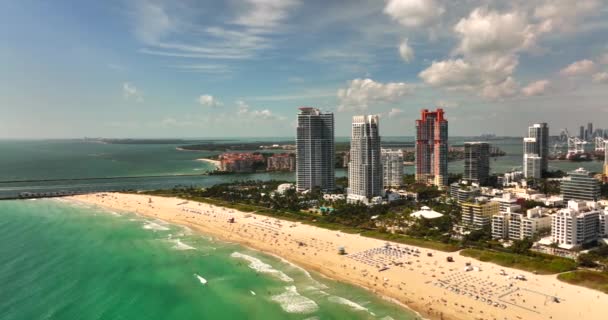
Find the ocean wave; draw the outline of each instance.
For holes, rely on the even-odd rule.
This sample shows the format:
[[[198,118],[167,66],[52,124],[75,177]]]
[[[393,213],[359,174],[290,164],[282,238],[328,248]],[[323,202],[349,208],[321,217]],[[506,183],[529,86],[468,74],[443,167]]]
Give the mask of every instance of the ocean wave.
[[[164,231],[169,230],[169,228],[160,224],[150,221],[146,221],[143,227],[143,228],[149,230],[160,231]]]
[[[271,297],[271,301],[272,300],[279,303],[283,310],[289,313],[310,313],[318,310],[318,305],[314,301],[299,294],[295,286],[288,286],[290,287],[285,287],[286,291],[284,293],[277,295]]]
[[[305,274],[307,278],[311,280],[315,285],[318,289],[325,289],[329,288],[312,277],[312,276],[307,270],[283,258],[279,256],[273,255],[272,255],[280,260],[284,263],[287,264],[293,268],[298,270]]]
[[[195,250],[196,248],[186,244],[180,241],[182,240],[179,239],[174,239],[170,240],[174,243],[173,249],[180,250]]]
[[[368,309],[359,304],[345,298],[336,296],[331,296],[327,299],[331,302],[348,306],[355,310],[360,311],[368,311]]]
[[[249,262],[249,266],[250,268],[262,273],[267,273],[273,275],[286,282],[293,282],[294,280],[281,271],[275,269],[270,265],[265,263],[258,259],[254,257],[237,252],[233,252],[230,257],[243,259]]]

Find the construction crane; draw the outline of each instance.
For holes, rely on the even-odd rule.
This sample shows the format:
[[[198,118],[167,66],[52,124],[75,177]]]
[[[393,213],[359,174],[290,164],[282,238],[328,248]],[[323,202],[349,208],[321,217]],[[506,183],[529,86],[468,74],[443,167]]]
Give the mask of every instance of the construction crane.
[[[588,142],[577,137],[572,136],[568,138],[568,158],[573,157],[571,156],[581,155],[585,153],[585,147],[588,143]]]
[[[598,137],[595,137],[594,141],[595,145],[595,151],[598,152],[603,152],[605,151],[606,143],[608,143],[608,140],[604,140],[603,137]]]

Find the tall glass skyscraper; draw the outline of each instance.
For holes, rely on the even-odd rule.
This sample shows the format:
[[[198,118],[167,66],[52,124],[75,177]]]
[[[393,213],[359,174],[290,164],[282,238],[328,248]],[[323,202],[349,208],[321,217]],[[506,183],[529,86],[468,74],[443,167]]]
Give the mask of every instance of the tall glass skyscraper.
[[[427,183],[442,187],[446,186],[448,182],[448,122],[445,118],[443,109],[439,108],[433,112],[423,109],[421,112],[421,119],[416,120],[416,181],[422,183]]]
[[[483,185],[487,184],[490,173],[490,145],[485,142],[465,142],[464,146],[465,160],[464,159],[465,168],[463,178],[465,180]]]
[[[367,116],[353,116],[352,131],[350,150],[349,179],[348,197],[349,201],[359,201],[367,203],[371,198],[383,195],[383,182],[382,165],[379,128],[379,117],[375,115]]]
[[[303,107],[299,109],[298,118],[296,144],[296,183],[298,191],[311,190],[315,188],[319,188],[324,191],[331,191],[335,189],[335,154],[334,131],[334,117],[333,113],[325,113],[315,108]]]
[[[549,128],[546,123],[536,123],[528,128],[528,136],[524,138],[524,171],[526,178],[541,178],[543,173],[548,171],[549,136]],[[536,157],[540,158],[540,166],[536,166],[536,163],[534,168],[527,168],[532,163],[529,159],[533,159],[536,161]]]

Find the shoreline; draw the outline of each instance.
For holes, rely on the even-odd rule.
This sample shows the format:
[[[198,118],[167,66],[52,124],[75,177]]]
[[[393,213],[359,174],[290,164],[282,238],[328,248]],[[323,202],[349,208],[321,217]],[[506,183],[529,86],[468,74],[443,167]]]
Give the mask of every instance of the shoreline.
[[[204,158],[199,158],[194,160],[199,161],[209,163],[213,165],[217,169],[221,168],[220,167],[221,162],[217,160],[215,160]]]
[[[419,251],[416,257],[403,255],[408,264],[394,265],[372,254],[385,247],[385,241],[315,227],[207,204],[179,199],[130,194],[107,193],[67,197],[78,201],[111,209],[126,211],[188,227],[198,232],[242,245],[279,258],[306,270],[314,271],[327,278],[359,286],[424,318],[449,320],[480,319],[492,320],[497,319],[546,319],[563,320],[577,317],[587,319],[601,319],[601,310],[593,310],[589,307],[597,302],[608,306],[608,296],[588,289],[559,282],[555,276],[540,276],[519,270],[506,268],[450,253],[415,247],[410,245],[392,244],[392,248],[411,248]],[[443,281],[451,287],[463,288],[474,284],[497,303],[504,304],[504,309],[498,307],[469,295],[451,290],[438,284]],[[497,273],[504,269],[510,274],[524,274],[529,280],[525,282],[507,279]],[[470,262],[479,267],[479,271],[463,272],[464,261]],[[546,302],[550,294],[559,295],[561,303]],[[347,255],[337,255],[337,247],[346,245]],[[453,255],[456,263],[446,263],[446,257]],[[377,269],[381,265],[390,266],[388,270]],[[506,288],[504,292],[494,292],[495,288]],[[235,218],[235,223],[229,223],[228,218]]]

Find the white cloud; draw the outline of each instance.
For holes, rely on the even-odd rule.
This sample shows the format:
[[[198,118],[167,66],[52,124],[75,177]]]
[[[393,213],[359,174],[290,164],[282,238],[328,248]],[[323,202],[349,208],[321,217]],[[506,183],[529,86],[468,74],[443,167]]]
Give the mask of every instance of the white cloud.
[[[594,74],[592,78],[594,83],[608,83],[608,72],[601,72]]]
[[[455,25],[454,30],[460,39],[460,43],[455,52],[468,56],[473,55],[498,54],[507,54],[528,48],[534,43],[535,38],[534,27],[528,23],[525,13],[514,12],[500,13],[482,8],[478,8],[473,10],[467,18],[463,18]]]
[[[408,43],[408,39],[406,37],[401,43],[399,47],[399,52],[401,57],[404,61],[408,63],[412,61],[414,58],[414,51]]]
[[[198,101],[202,106],[209,107],[215,107],[220,106],[223,104],[222,103],[211,95],[201,95],[200,97],[199,95]]]
[[[394,20],[406,27],[419,27],[432,25],[438,21],[446,9],[439,5],[433,0],[389,0],[384,9],[384,13],[390,16]]]
[[[405,112],[401,109],[396,108],[392,108],[388,113],[388,117],[390,118],[394,118],[399,116],[403,114]]]
[[[517,87],[517,83],[511,76],[517,64],[517,60],[511,56],[488,56],[481,57],[472,64],[460,59],[440,61],[433,62],[431,66],[419,73],[419,77],[426,83],[436,87],[443,87],[449,90],[460,90],[475,91],[481,96],[490,99],[496,99],[513,96],[513,92]]]
[[[536,38],[542,32],[538,27],[528,22],[526,12],[515,11],[501,13],[484,7],[473,9],[468,16],[460,19],[452,29],[460,41],[452,53],[455,57],[441,61],[435,61],[426,69],[419,73],[419,77],[426,83],[438,87],[443,87],[449,90],[467,90],[489,99],[498,99],[514,96],[519,88],[517,81],[513,78],[513,74],[519,62],[519,53],[535,47]]]
[[[133,15],[135,20],[134,32],[138,39],[144,43],[149,44],[153,44],[159,42],[161,38],[169,34],[175,27],[175,23],[171,20],[164,7],[157,3],[142,0],[134,3]]]
[[[542,21],[543,28],[547,30],[555,30],[572,31],[578,24],[576,23],[582,19],[583,17],[597,13],[601,5],[601,0],[582,0],[578,1],[574,0],[545,0],[542,4],[536,7],[534,11],[534,16]]]
[[[492,100],[501,99],[503,98],[512,97],[516,95],[519,89],[519,84],[511,77],[509,77],[503,81],[499,83],[495,84],[486,85],[481,92],[481,96]]]
[[[452,102],[444,100],[439,100],[435,102],[435,106],[437,107],[444,108],[455,108],[459,106],[459,103],[455,102]]]
[[[522,88],[522,93],[526,96],[535,96],[544,94],[545,92],[548,88],[550,84],[551,83],[547,80],[540,80],[528,84],[526,87]]]
[[[139,53],[161,56],[184,58],[217,59],[249,59],[254,57],[259,51],[273,47],[273,34],[284,32],[282,27],[288,16],[290,10],[298,4],[298,0],[246,0],[239,5],[229,7],[236,10],[234,19],[227,23],[221,23],[217,25],[202,25],[201,21],[209,20],[196,18],[205,14],[196,5],[180,2],[166,2],[147,0],[133,1],[132,13],[134,24],[133,32],[136,36],[146,47],[140,49]]]
[[[252,110],[250,106],[245,102],[241,100],[236,101],[237,107],[237,115],[241,117],[251,119],[251,118],[255,119],[266,120],[284,121],[287,119],[283,116],[277,115],[268,109],[256,110]]]
[[[576,76],[581,75],[588,74],[592,73],[595,69],[595,63],[590,60],[586,59],[584,60],[577,61],[571,64],[560,71],[560,74],[566,76]]]
[[[419,77],[428,84],[435,86],[447,87],[448,89],[467,88],[480,84],[479,71],[473,66],[461,59],[454,60],[434,61],[431,66],[419,73]]]
[[[256,28],[260,29],[267,28],[275,28],[280,25],[281,22],[286,19],[288,15],[288,11],[298,5],[300,1],[292,0],[244,0],[245,7],[241,15],[238,16],[234,21],[235,24],[246,26],[252,28]]]
[[[124,82],[122,87],[123,89],[123,95],[125,99],[129,99],[133,98],[135,101],[139,102],[143,102],[143,94],[132,84],[128,82]]]
[[[413,85],[401,82],[397,83],[384,83],[376,82],[370,79],[361,79],[357,78],[349,82],[348,88],[338,90],[337,95],[340,102],[339,111],[352,110],[364,110],[368,108],[369,104],[376,103],[386,103],[395,102],[407,95],[412,93],[413,89]]]
[[[222,64],[191,64],[187,65],[174,65],[170,67],[186,72],[206,73],[211,74],[220,74],[229,73],[231,69],[227,66]]]

